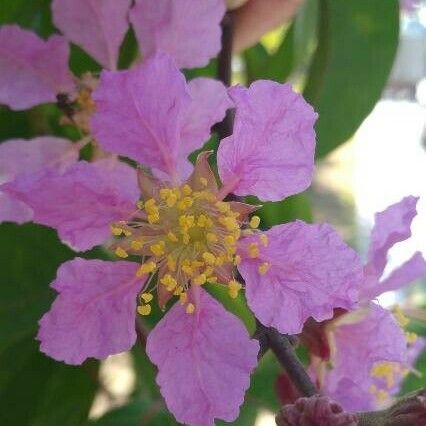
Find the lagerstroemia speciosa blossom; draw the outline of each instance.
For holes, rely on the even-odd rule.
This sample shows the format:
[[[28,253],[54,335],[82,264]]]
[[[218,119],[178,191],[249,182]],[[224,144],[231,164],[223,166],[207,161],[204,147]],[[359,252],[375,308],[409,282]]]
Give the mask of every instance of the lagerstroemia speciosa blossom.
[[[91,163],[80,161],[62,171],[52,168],[16,178],[2,187],[6,193],[33,209],[33,221],[56,228],[61,239],[78,251],[104,243],[122,260],[110,262],[77,258],[62,265],[52,286],[59,293],[50,311],[41,318],[38,337],[43,352],[56,359],[78,365],[89,357],[101,358],[130,349],[136,340],[135,314],[149,315],[154,298],[167,312],[147,337],[147,353],[158,369],[157,381],[169,409],[180,422],[196,426],[213,425],[215,418],[231,421],[236,418],[257,361],[258,343],[250,338],[244,325],[206,291],[205,284],[226,286],[232,299],[244,287],[250,308],[264,325],[273,326],[283,333],[298,334],[309,316],[321,321],[332,317],[334,308],[355,309],[362,277],[362,268],[357,256],[328,225],[313,225],[298,221],[259,231],[259,217],[251,215],[257,207],[226,198],[229,194],[257,196],[261,200],[276,201],[305,190],[310,184],[313,175],[316,113],[289,85],[266,81],[255,82],[248,88],[237,86],[226,91],[217,81],[198,79],[187,83],[172,58],[164,53],[157,53],[129,71],[104,71],[92,98],[97,108],[90,120],[91,131],[101,149],[130,159],[140,165],[137,170],[113,157]],[[223,118],[226,110],[232,107],[236,110],[233,134],[220,142],[217,155],[219,183],[208,162],[209,152],[199,154],[194,167],[187,157],[208,139],[212,125]]]
[[[76,126],[85,134],[89,134],[88,120],[95,107],[90,94],[97,87],[98,79],[96,75],[85,73],[79,78],[72,74],[68,67],[70,43],[74,43],[86,51],[103,67],[110,70],[117,70],[120,46],[131,24],[135,32],[142,57],[147,57],[159,49],[172,55],[180,67],[192,68],[206,65],[220,50],[220,22],[225,12],[224,0],[180,0],[176,2],[171,0],[66,0],[52,0],[52,21],[63,35],[52,35],[48,40],[44,40],[34,33],[14,25],[0,26],[0,104],[4,104],[15,110],[22,110],[46,103],[58,102],[67,114],[62,121]],[[66,167],[78,159],[78,152],[84,141],[73,147],[69,141],[44,137],[33,140],[3,142],[0,154],[7,164],[0,171],[0,185],[22,174],[28,174],[43,169],[55,169],[65,171]],[[32,209],[24,203],[5,193],[0,186],[0,221],[13,221],[21,223],[32,219]],[[26,159],[23,164],[15,160],[24,154]],[[68,116],[71,107],[72,117]]]
[[[426,275],[426,263],[422,255],[418,252],[396,269],[387,278],[381,279],[385,268],[389,249],[397,243],[408,239],[411,235],[411,223],[416,214],[417,197],[409,196],[390,206],[382,212],[376,214],[375,224],[372,232],[367,263],[364,268],[364,279],[360,291],[360,309],[337,317],[326,326],[332,350],[331,360],[332,368],[327,367],[324,362],[314,358],[312,368],[323,392],[336,400],[347,410],[352,411],[374,410],[389,404],[392,396],[398,393],[402,380],[411,369],[418,355],[425,348],[425,340],[416,338],[413,333],[404,332],[403,328],[409,321],[398,306],[393,314],[376,303],[374,299],[386,291],[397,290]]]

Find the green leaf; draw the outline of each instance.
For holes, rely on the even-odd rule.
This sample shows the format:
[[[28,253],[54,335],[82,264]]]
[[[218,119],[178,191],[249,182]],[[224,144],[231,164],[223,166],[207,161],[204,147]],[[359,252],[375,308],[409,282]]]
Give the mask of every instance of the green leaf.
[[[109,412],[96,421],[89,422],[88,426],[161,426],[175,426],[179,425],[167,411],[162,400],[158,400],[153,402],[148,402],[140,400],[135,400],[124,406]]]
[[[0,399],[2,406],[0,410],[0,424],[26,426],[48,426],[53,425],[71,426],[84,424],[97,388],[97,362],[89,362],[81,367],[71,367],[50,359],[40,352],[35,337],[39,318],[49,309],[54,293],[49,287],[59,265],[75,256],[71,250],[60,243],[54,231],[44,227],[31,224],[20,226],[12,224],[1,224],[0,229],[0,268],[2,272],[2,297],[0,301],[0,385]],[[86,257],[94,254],[87,252]]]
[[[318,40],[318,46],[313,60],[304,94],[306,98],[314,107],[319,114],[319,119],[316,127],[318,140],[317,147],[317,156],[321,158],[350,138],[373,108],[380,97],[393,63],[398,43],[399,21],[399,4],[397,0],[320,0],[320,16]]]
[[[404,381],[399,394],[404,395],[408,393],[419,389],[425,387],[426,369],[426,351],[423,351],[422,355],[418,359],[415,366],[416,373],[409,373],[409,374]]]

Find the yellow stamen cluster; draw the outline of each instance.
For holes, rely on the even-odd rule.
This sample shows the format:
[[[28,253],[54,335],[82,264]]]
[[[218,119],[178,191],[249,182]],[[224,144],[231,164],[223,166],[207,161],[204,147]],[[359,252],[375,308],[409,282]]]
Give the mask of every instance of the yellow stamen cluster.
[[[390,362],[386,361],[384,362],[376,363],[371,370],[370,375],[378,379],[382,379],[384,382],[383,387],[378,383],[370,386],[370,391],[376,398],[379,404],[387,401],[390,397],[390,393],[397,382],[399,381],[409,373],[409,369],[405,368],[403,365],[396,362]]]
[[[236,253],[237,244],[241,234],[241,227],[250,225],[254,229],[258,227],[260,220],[256,217],[252,218],[249,224],[241,222],[239,212],[233,211],[232,204],[217,199],[214,193],[207,190],[208,182],[206,178],[200,178],[196,189],[187,184],[179,187],[161,188],[152,198],[137,202],[137,209],[132,221],[114,223],[111,228],[112,235],[119,238],[115,246],[115,254],[123,259],[130,255],[142,257],[142,263],[137,272],[138,277],[151,274],[149,283],[153,283],[149,291],[145,285],[145,292],[140,295],[139,315],[148,315],[152,309],[149,304],[152,300],[151,292],[158,286],[162,286],[172,295],[177,296],[188,314],[196,312],[196,306],[187,292],[191,286],[202,286],[208,283],[220,282],[228,285],[229,295],[234,299],[243,286],[233,279],[227,282],[232,274],[234,267],[242,260]]]

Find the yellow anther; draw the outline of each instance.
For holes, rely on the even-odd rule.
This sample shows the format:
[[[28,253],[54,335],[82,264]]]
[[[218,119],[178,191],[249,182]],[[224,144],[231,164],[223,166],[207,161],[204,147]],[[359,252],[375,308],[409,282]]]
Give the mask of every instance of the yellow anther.
[[[218,238],[216,234],[212,233],[207,233],[206,236],[208,242],[215,243],[218,241]]]
[[[226,213],[230,211],[230,207],[229,203],[223,202],[224,201],[220,201],[215,204],[215,205],[220,212],[222,213]]]
[[[202,227],[206,227],[207,223],[209,218],[203,214],[202,214],[198,216],[197,221],[197,226]]]
[[[253,230],[249,229],[246,229],[242,230],[242,235],[245,236],[249,236],[253,235]]]
[[[194,226],[195,221],[195,217],[191,215],[181,215],[179,218],[179,224],[182,229],[185,230],[185,231]]]
[[[201,184],[205,187],[207,187],[208,184],[208,180],[204,177],[200,177],[200,179],[199,180]]]
[[[226,217],[221,217],[218,219],[220,223],[224,225],[228,231],[233,231],[239,228],[237,221],[232,217],[228,217],[224,216]]]
[[[137,208],[141,210],[144,209],[144,205],[143,201],[138,201],[136,204]]]
[[[173,294],[176,296],[180,296],[183,293],[184,289],[182,286],[177,286],[176,289],[175,289]]]
[[[203,273],[206,275],[207,279],[208,280],[209,280],[209,276],[211,276],[213,274],[214,270],[215,269],[211,266],[207,266]]]
[[[258,268],[258,272],[262,275],[266,274],[270,267],[269,263],[267,262],[263,262]]]
[[[191,303],[189,303],[186,308],[186,313],[189,314],[193,314],[195,310],[195,305]]]
[[[193,203],[193,201],[191,197],[186,196],[180,201],[179,201],[177,205],[178,209],[183,210],[185,210],[191,207]]]
[[[111,233],[115,236],[120,236],[123,232],[124,231],[120,228],[116,228],[118,227],[111,226]]]
[[[379,403],[382,403],[389,399],[389,395],[390,396],[388,392],[382,389],[381,389],[377,392],[376,397]]]
[[[203,273],[193,279],[193,282],[198,285],[202,285],[206,283],[207,279],[206,275]]]
[[[156,268],[156,263],[152,261],[148,261],[148,262],[140,266],[136,274],[139,278],[140,277],[145,274],[147,274],[153,272]]]
[[[152,301],[153,299],[153,295],[150,293],[142,293],[140,296],[141,299],[146,303],[148,303]]]
[[[192,260],[190,264],[192,268],[196,269],[201,267],[204,266],[204,262],[196,260]]]
[[[226,259],[226,255],[225,257],[222,253],[220,256],[216,257],[216,265],[218,266],[222,266]]]
[[[259,255],[259,248],[257,243],[255,242],[251,243],[250,242],[248,249],[249,257],[252,258],[257,258]]]
[[[169,271],[175,272],[176,270],[176,259],[170,255],[168,256],[167,257],[167,267]]]
[[[187,293],[184,292],[179,295],[179,301],[181,304],[185,304],[187,300],[188,296],[187,298]]]
[[[183,234],[183,237],[182,235],[183,242],[185,245],[189,244],[190,240],[190,238],[189,234],[185,234],[187,233]]]
[[[174,242],[178,242],[178,239],[176,235],[171,231],[170,230],[167,234],[167,238],[171,241]]]
[[[161,199],[166,200],[169,195],[170,195],[171,191],[169,188],[161,188],[160,191],[160,195]]]
[[[171,193],[167,196],[166,201],[167,206],[171,208],[172,207],[176,204],[177,200],[177,197],[175,193]]]
[[[405,335],[407,343],[411,344],[415,343],[418,339],[418,335],[416,333],[412,332],[406,332]]]
[[[260,223],[260,218],[257,216],[252,216],[250,220],[249,225],[252,229],[257,229],[259,227]]]
[[[168,292],[169,291],[173,291],[177,286],[177,282],[175,278],[174,278],[169,274],[165,274],[160,280],[161,284],[162,284],[167,287]]]
[[[183,194],[187,196],[192,194],[192,188],[187,184],[185,184],[182,188],[182,190]]]
[[[260,240],[263,246],[266,247],[268,246],[268,238],[266,234],[261,234],[259,237]]]
[[[164,246],[165,248],[165,244],[163,241],[159,241],[161,242],[151,245],[150,248],[151,252],[156,256],[161,256],[165,253]]]
[[[202,256],[206,263],[212,265],[214,265],[216,261],[216,258],[212,253],[208,252],[204,252]]]
[[[184,265],[186,264],[182,265],[182,271],[186,274],[191,277],[194,275],[194,270],[188,265]]]
[[[242,287],[242,286],[239,282],[235,280],[231,280],[228,284],[228,288],[229,296],[234,299],[237,297],[239,292]]]
[[[142,305],[137,307],[137,311],[140,315],[145,316],[149,315],[151,312],[151,306],[149,305]]]
[[[128,256],[127,252],[122,248],[121,247],[117,247],[115,251],[115,253],[118,257],[123,258],[127,258]]]
[[[213,283],[217,283],[218,279],[216,276],[212,276],[208,278],[208,282]]]
[[[371,376],[374,377],[383,378],[386,380],[386,384],[388,388],[391,388],[394,384],[394,378],[396,370],[396,365],[391,363],[392,362],[382,362],[377,364],[372,368],[371,372]]]
[[[225,245],[229,247],[235,245],[236,242],[234,236],[230,235],[226,235],[223,239]]]
[[[240,255],[236,255],[234,258],[234,262],[233,260],[234,265],[239,265],[241,262],[241,257]]]
[[[145,209],[148,211],[153,208],[156,209],[156,200],[152,198],[149,198],[145,203]]]
[[[405,315],[399,305],[396,305],[394,311],[394,316],[401,327],[404,327],[408,325],[410,321]]]
[[[131,248],[134,250],[139,250],[143,247],[143,243],[139,240],[133,240],[131,243]]]
[[[147,218],[149,223],[152,224],[159,222],[160,218],[158,211],[157,213],[154,213],[148,214]]]

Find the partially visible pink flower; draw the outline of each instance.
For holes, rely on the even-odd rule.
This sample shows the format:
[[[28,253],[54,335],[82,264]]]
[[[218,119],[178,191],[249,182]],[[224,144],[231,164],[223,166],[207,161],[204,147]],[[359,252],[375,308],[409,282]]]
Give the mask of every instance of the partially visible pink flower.
[[[16,110],[26,109],[42,103],[55,102],[57,93],[73,91],[74,87],[73,77],[68,69],[69,46],[65,38],[55,35],[44,41],[31,31],[24,30],[15,25],[0,26],[0,104],[5,104]]]
[[[394,365],[404,365],[407,361],[407,350],[404,333],[390,312],[371,302],[369,305],[358,311],[341,316],[330,329],[333,353],[331,360],[333,368],[327,371],[325,365],[322,389],[324,393],[339,402],[346,410],[353,411],[371,410],[376,408],[376,400],[381,397],[380,391],[373,388],[375,382],[374,367],[385,363],[398,363]],[[319,375],[321,382],[321,371]],[[391,370],[389,374],[394,374]]]
[[[382,212],[376,213],[375,224],[372,231],[371,239],[368,254],[368,261],[364,268],[365,278],[363,286],[361,290],[361,297],[366,300],[370,300],[387,291],[392,290],[396,290],[411,283],[415,280],[426,275],[426,262],[420,252],[415,253],[411,258],[390,274],[389,278],[381,279],[387,262],[388,251],[397,243],[408,239],[411,235],[411,223],[416,214],[417,197],[409,196],[402,199],[401,201],[390,206]]]
[[[131,0],[53,0],[52,5],[52,16],[54,24],[64,36],[55,35],[45,41],[32,32],[13,25],[0,26],[0,104],[5,104],[15,110],[27,109],[42,103],[56,102],[58,96],[68,96],[72,101],[78,100],[81,89],[80,84],[68,69],[69,41],[77,44],[90,54],[103,68],[117,70],[120,47],[129,28],[129,13],[145,60],[161,50],[172,55],[180,67],[192,67],[204,65],[219,52],[221,35],[220,22],[225,12],[224,0],[181,0],[177,2],[170,0],[151,0],[137,1],[131,10]]]
[[[188,68],[201,67],[207,65],[210,59],[219,53],[221,45],[221,32],[220,23],[225,13],[225,5],[224,0],[136,0],[135,5],[130,12],[130,20],[134,28],[143,57],[147,57],[159,51],[166,52],[175,58],[179,68]]]
[[[194,168],[187,158],[190,152],[204,143],[214,122],[222,119],[231,103],[222,85],[203,79],[187,84],[172,59],[165,54],[157,54],[132,70],[121,72],[104,72],[94,95],[96,110],[91,121],[91,129],[101,147],[142,163],[136,189],[136,170],[117,161],[110,171],[101,163],[78,163],[61,175],[51,172],[17,180],[5,189],[34,208],[34,221],[55,227],[63,240],[75,248],[84,249],[106,242],[109,227],[116,238],[108,245],[121,258],[136,256],[141,260],[133,274],[147,284],[138,286],[138,314],[149,315],[155,293],[162,309],[176,296],[179,300],[148,337],[148,354],[159,369],[158,381],[170,409],[180,421],[196,426],[213,425],[215,417],[231,421],[236,417],[256,361],[258,345],[250,339],[244,327],[200,287],[209,282],[226,286],[232,299],[244,285],[237,280],[237,266],[244,278],[250,305],[262,322],[290,333],[298,332],[309,315],[321,319],[330,318],[335,307],[353,308],[361,280],[361,265],[354,253],[328,225],[315,226],[299,222],[276,227],[262,234],[258,229],[260,218],[248,217],[257,207],[225,199],[229,192],[250,191],[266,200],[303,190],[311,180],[315,140],[313,127],[316,116],[300,95],[296,95],[289,86],[263,82],[248,89],[238,87],[237,118],[234,136],[224,141],[225,149],[219,148],[219,175],[226,178],[221,188],[209,164],[209,153],[200,153]],[[106,344],[107,336],[102,333],[99,351],[85,339],[89,334],[98,332],[101,314],[82,286],[86,281],[90,290],[97,277],[84,267],[79,275],[67,274],[67,283],[78,279],[77,293],[63,291],[41,324],[40,338],[43,350],[53,357],[77,363],[90,356],[101,358],[132,343],[133,336],[127,333],[124,345]],[[79,333],[68,326],[75,321],[88,322],[88,329],[82,331],[84,339],[79,348],[65,346],[68,333]],[[94,296],[109,308],[111,289],[109,279]],[[120,312],[117,327],[134,315],[135,305],[126,304],[127,313]],[[63,322],[56,312],[67,301],[72,306]],[[79,314],[78,303],[81,299],[88,317]],[[118,280],[118,289],[134,288]],[[224,166],[225,151],[229,153],[231,161]],[[269,318],[263,304],[273,312],[273,318]],[[268,98],[274,100],[273,109],[265,103]],[[259,181],[249,181],[252,170]],[[280,152],[280,165],[275,160],[275,152]],[[107,327],[116,315],[113,309]],[[59,354],[55,348],[55,340],[61,349]],[[250,138],[247,156],[246,138]],[[117,333],[111,326],[107,333]]]
[[[56,26],[64,35],[67,39],[83,48],[99,63],[105,68],[115,70],[117,66],[120,46],[128,29],[129,25],[127,17],[131,4],[131,0],[53,0],[52,5],[52,9],[53,21]]]
[[[395,315],[400,324],[395,319],[392,313],[371,301],[384,292],[401,288],[409,284],[416,279],[426,275],[426,263],[421,253],[417,253],[393,272],[385,279],[381,278],[387,262],[388,251],[394,244],[405,240],[411,236],[411,223],[416,214],[417,198],[410,196],[376,214],[376,219],[371,238],[367,263],[364,268],[364,278],[360,290],[361,310],[339,316],[325,325],[325,329],[329,337],[329,344],[333,350],[330,361],[333,368],[326,368],[326,360],[322,361],[313,357],[312,368],[322,390],[341,404],[348,410],[356,411],[376,409],[390,402],[391,396],[398,393],[401,382],[413,365],[422,345],[412,342],[414,337],[412,333],[405,334],[403,328],[408,321],[397,308]]]
[[[33,210],[22,200],[18,200],[11,194],[3,191],[5,182],[12,182],[20,177],[33,175],[43,169],[51,169],[61,173],[78,160],[78,148],[68,140],[55,137],[39,137],[28,141],[16,139],[7,141],[0,144],[0,222],[7,221],[11,221],[19,223],[23,223],[31,220],[33,216]]]

